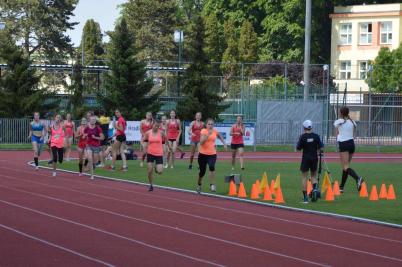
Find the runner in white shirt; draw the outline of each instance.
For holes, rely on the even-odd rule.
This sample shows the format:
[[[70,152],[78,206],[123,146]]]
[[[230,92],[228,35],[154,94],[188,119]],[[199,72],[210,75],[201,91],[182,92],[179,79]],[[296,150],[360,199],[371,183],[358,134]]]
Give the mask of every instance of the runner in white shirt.
[[[360,191],[363,180],[363,178],[357,175],[357,174],[350,166],[351,161],[355,150],[355,145],[354,140],[355,134],[356,124],[349,116],[349,108],[345,106],[340,108],[340,118],[334,122],[334,127],[337,128],[337,139],[339,147],[340,157],[341,162],[342,166],[342,179],[341,183],[340,188],[341,193],[343,193],[344,187],[348,177],[348,175],[352,176],[356,181],[357,186],[357,190]]]

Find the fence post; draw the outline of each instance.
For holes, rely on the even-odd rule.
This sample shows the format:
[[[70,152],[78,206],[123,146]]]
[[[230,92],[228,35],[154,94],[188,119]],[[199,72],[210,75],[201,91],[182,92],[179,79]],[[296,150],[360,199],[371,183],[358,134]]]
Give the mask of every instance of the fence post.
[[[285,87],[284,89],[285,93],[285,101],[287,98],[287,78],[288,74],[287,63],[284,64],[285,78],[284,88]]]

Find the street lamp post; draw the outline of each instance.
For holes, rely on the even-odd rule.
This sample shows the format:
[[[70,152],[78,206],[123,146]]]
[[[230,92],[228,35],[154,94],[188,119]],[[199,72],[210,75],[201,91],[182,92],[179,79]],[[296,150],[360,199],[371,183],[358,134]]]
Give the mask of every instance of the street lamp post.
[[[178,72],[178,76],[177,85],[178,95],[180,95],[180,91],[181,87],[180,78],[181,73],[180,73],[182,54],[182,44],[184,40],[184,34],[182,30],[176,30],[174,33],[174,42],[178,43],[179,50],[178,53],[178,68],[179,68]]]
[[[329,121],[330,115],[329,117],[330,107],[330,100],[329,83],[329,65],[325,64],[324,66],[323,64],[323,78],[326,72],[326,87],[327,105],[327,122],[326,137],[328,143],[329,135]],[[323,80],[323,87],[324,85],[324,78]]]
[[[310,60],[311,38],[311,14],[312,0],[306,0],[306,5],[305,26],[305,39],[304,60],[304,75],[303,79],[304,83],[304,91],[303,95],[304,101],[308,100],[309,93],[310,79]]]

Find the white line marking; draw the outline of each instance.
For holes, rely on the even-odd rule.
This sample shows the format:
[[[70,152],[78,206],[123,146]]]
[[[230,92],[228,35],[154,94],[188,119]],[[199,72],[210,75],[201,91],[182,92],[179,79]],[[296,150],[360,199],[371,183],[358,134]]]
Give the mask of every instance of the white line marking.
[[[72,224],[108,235],[125,240],[141,245],[148,247],[174,255],[179,256],[195,261],[215,266],[224,266],[213,262],[198,258],[167,249],[166,249],[153,245],[131,238],[114,233],[91,226],[67,219],[56,216],[51,214],[27,207],[3,200],[0,199],[0,202],[15,207],[26,210],[51,218]]]
[[[111,267],[115,266],[115,265],[105,262],[96,258],[91,257],[73,250],[67,248],[56,244],[37,237],[31,235],[8,226],[1,224],[0,223],[0,227],[26,237],[37,241],[45,244],[51,246],[78,256],[86,259],[92,261],[99,263],[103,265]]]
[[[195,215],[184,212],[177,211],[169,209],[162,208],[151,205],[143,204],[139,204],[135,202],[122,200],[111,197],[106,197],[101,195],[90,193],[82,192],[77,190],[69,189],[67,191],[72,191],[110,200],[112,200],[134,205],[155,209],[196,218],[212,222],[219,223],[227,225],[260,232],[303,241],[336,248],[358,253],[389,259],[398,261],[402,262],[402,259],[392,257],[380,254],[370,252],[325,242],[319,241],[312,239],[295,236],[267,230],[261,229],[259,228],[232,223],[208,217]],[[157,223],[147,220],[129,216],[124,214],[114,212],[109,210],[96,208],[91,206],[81,204],[61,199],[38,193],[36,193],[20,189],[16,189],[5,186],[0,185],[0,187],[6,188],[15,191],[25,193],[44,198],[53,200],[64,203],[98,211],[121,217],[139,221],[150,224],[169,228],[169,229],[178,230],[177,228],[170,226]],[[187,233],[205,236],[188,230],[181,229],[179,231],[184,231]],[[47,186],[50,187],[58,187],[56,186]]]
[[[1,187],[6,188],[10,190],[17,191],[48,199],[54,200],[60,202],[76,206],[93,210],[109,214],[116,216],[141,222],[169,229],[175,231],[183,232],[188,234],[209,239],[236,246],[260,252],[282,257],[315,265],[322,266],[330,266],[328,265],[311,261],[281,253],[254,247],[239,243],[202,234],[193,232],[189,230],[182,229],[171,226],[150,221],[118,213],[92,207],[52,197],[23,190],[15,189],[4,186],[0,186]],[[37,210],[11,203],[13,205],[32,211],[36,212]],[[9,203],[11,202],[8,202],[0,199],[0,202]],[[60,217],[52,215],[48,216],[58,218]],[[71,220],[60,218],[63,220],[69,221]],[[38,211],[41,214],[45,212]]]

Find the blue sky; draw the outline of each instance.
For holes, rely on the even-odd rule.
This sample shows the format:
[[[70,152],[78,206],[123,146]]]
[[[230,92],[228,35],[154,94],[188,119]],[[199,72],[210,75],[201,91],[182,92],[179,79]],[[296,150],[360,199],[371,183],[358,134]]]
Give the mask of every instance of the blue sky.
[[[120,10],[117,6],[127,1],[125,0],[80,0],[74,12],[75,16],[70,20],[75,22],[79,22],[79,24],[75,26],[75,29],[71,31],[67,31],[67,35],[69,35],[75,47],[80,44],[83,26],[88,19],[93,19],[100,24],[102,32],[109,31],[114,29],[114,23],[118,17]],[[103,40],[106,41],[106,39]]]

